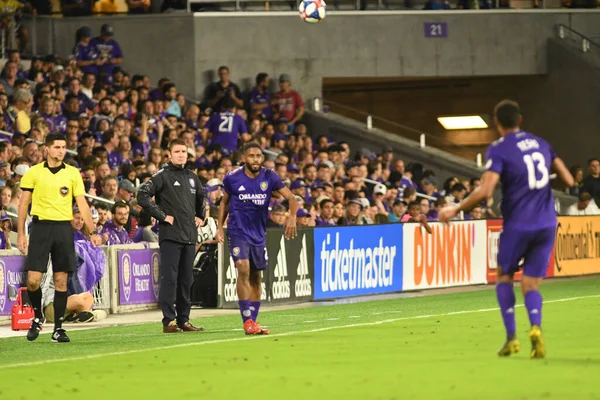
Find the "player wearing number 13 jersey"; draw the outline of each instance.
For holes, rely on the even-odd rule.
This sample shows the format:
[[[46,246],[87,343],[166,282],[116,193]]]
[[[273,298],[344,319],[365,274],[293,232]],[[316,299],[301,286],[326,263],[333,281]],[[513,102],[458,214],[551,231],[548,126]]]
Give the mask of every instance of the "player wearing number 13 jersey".
[[[481,184],[469,197],[459,204],[440,211],[439,221],[446,222],[460,211],[469,209],[492,195],[498,182],[502,183],[502,199],[501,210],[504,218],[503,229],[500,238],[497,261],[498,265],[496,293],[507,335],[507,340],[499,352],[499,356],[508,356],[521,350],[516,336],[516,325],[514,312],[515,298],[513,287],[513,276],[522,260],[523,276],[521,285],[531,326],[529,335],[532,345],[531,358],[544,358],[546,352],[541,332],[542,297],[539,292],[539,286],[546,273],[554,242],[557,221],[550,181],[550,171],[554,170],[567,186],[573,186],[574,180],[562,161],[545,140],[520,129],[522,118],[518,104],[505,99],[497,105],[494,111],[495,126],[502,137],[489,146],[486,158],[486,172],[482,175]]]

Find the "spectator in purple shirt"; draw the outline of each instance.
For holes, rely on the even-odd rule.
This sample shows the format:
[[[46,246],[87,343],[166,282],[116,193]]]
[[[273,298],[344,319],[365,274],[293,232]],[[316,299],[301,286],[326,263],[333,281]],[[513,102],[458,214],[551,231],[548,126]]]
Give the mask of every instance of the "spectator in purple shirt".
[[[412,181],[413,175],[413,173],[409,164],[409,166],[405,171],[400,183],[399,190],[400,193],[403,193],[405,189],[411,187],[415,189],[416,190],[418,189],[417,184]]]
[[[9,238],[9,234],[11,230],[12,224],[11,218],[8,215],[6,211],[0,209],[0,250],[5,249],[12,249],[11,244]]]
[[[82,229],[84,225],[84,221],[82,216],[77,206],[76,205],[73,209],[73,219],[71,222],[74,232],[74,239],[75,241],[82,240],[87,240],[87,238],[83,232],[82,233]]]
[[[79,114],[84,113],[88,110],[92,110],[95,108],[95,104],[81,91],[81,86],[79,78],[74,78],[69,81],[68,88],[69,90],[68,95],[77,97],[79,101]]]
[[[76,40],[77,42],[73,50],[73,54],[76,61],[76,65],[85,73],[90,73],[96,75],[98,72],[98,54],[96,51],[95,47],[90,44],[92,36],[92,31],[88,26],[83,26],[76,31]]]
[[[419,191],[420,193],[437,198],[441,196],[440,195],[436,187],[438,183],[435,175],[427,175],[422,179],[421,183],[421,187]],[[434,201],[430,201],[431,203]]]
[[[130,209],[128,204],[124,202],[116,202],[112,209],[112,213],[113,219],[104,225],[101,234],[108,234],[108,239],[106,243],[108,245],[127,244],[132,243],[132,241],[127,230],[125,229],[129,216]]]
[[[123,159],[122,154],[118,151],[119,143],[119,138],[112,129],[110,129],[104,133],[103,138],[103,146],[106,150],[108,155],[108,162],[111,170],[118,170],[120,166]]]
[[[333,220],[334,205],[333,201],[329,198],[325,198],[319,203],[320,215],[316,219],[316,226],[332,226],[336,225],[334,218]]]
[[[430,209],[426,216],[428,221],[438,221],[438,214],[440,210],[447,206],[448,202],[445,197],[439,197],[435,202],[434,204],[434,208]]]
[[[108,24],[103,24],[100,32],[100,36],[92,39],[90,43],[94,48],[98,56],[99,74],[106,76],[111,77],[113,70],[116,65],[120,65],[123,61],[123,55],[118,42],[113,39],[114,31],[112,26]]]
[[[265,73],[259,73],[256,77],[256,86],[251,91],[249,96],[250,100],[250,118],[260,117],[265,120],[270,121],[272,116],[272,106],[276,104],[276,100],[272,100],[268,90],[269,84],[269,76]]]

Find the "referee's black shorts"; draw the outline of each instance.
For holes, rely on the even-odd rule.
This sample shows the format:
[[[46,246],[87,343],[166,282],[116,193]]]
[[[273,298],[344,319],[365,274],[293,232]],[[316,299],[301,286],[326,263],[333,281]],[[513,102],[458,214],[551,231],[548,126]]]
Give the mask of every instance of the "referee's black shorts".
[[[69,273],[75,271],[75,263],[76,257],[74,243],[74,231],[69,221],[40,221],[38,220],[33,222],[30,232],[28,252],[26,259],[25,266],[25,271],[34,271],[46,273],[49,259],[51,255],[52,261],[53,272],[64,272]]]

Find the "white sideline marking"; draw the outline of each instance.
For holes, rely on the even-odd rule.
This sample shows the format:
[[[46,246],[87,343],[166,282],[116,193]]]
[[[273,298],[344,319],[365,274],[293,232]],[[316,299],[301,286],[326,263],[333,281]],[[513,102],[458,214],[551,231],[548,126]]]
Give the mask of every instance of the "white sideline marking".
[[[329,321],[336,321],[341,319],[339,318],[329,318],[325,320]]]
[[[361,318],[361,316],[348,316],[348,318]]]
[[[371,314],[374,315],[378,315],[389,314],[402,313],[402,311],[396,310],[390,310],[392,311],[376,312]]]
[[[116,352],[58,359],[45,360],[23,363],[0,365],[0,370],[21,367],[27,367],[64,362],[86,360],[94,359],[111,356],[117,356],[134,354],[151,351],[156,351],[213,344],[236,342],[240,341],[282,337],[301,334],[315,333],[333,330],[378,325],[407,320],[421,319],[425,318],[450,316],[454,315],[476,313],[494,311],[498,311],[498,308],[488,308],[486,309],[469,310],[454,312],[405,317],[362,323],[351,324],[296,331],[267,335],[249,336],[236,338],[222,339],[190,343],[186,343],[150,348]],[[593,298],[599,298],[600,295],[590,295],[545,301],[544,304],[572,301]],[[524,307],[522,303],[514,307]]]

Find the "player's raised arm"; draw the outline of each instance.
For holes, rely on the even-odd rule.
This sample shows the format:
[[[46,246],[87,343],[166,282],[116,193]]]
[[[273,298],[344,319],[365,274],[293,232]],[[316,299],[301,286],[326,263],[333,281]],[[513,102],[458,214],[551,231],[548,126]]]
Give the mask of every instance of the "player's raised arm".
[[[296,220],[296,216],[298,208],[298,204],[295,197],[288,187],[284,186],[278,191],[282,196],[287,199],[290,209],[290,214],[288,218],[285,230],[285,235],[287,239],[291,239],[296,237],[297,233]]]
[[[575,185],[574,179],[572,175],[565,165],[563,161],[558,156],[552,162],[552,168],[557,174],[560,179],[570,188]]]
[[[217,224],[217,232],[216,239],[219,243],[223,243],[225,235],[224,234],[224,228],[223,228],[226,217],[227,219],[229,202],[230,195],[225,191],[223,194],[219,208],[219,212]]]
[[[499,181],[500,176],[497,172],[491,171],[486,171],[481,178],[481,185],[474,190],[470,195],[457,205],[444,208],[439,213],[439,222],[447,222],[454,217],[461,211],[470,209],[493,195],[493,193]]]

